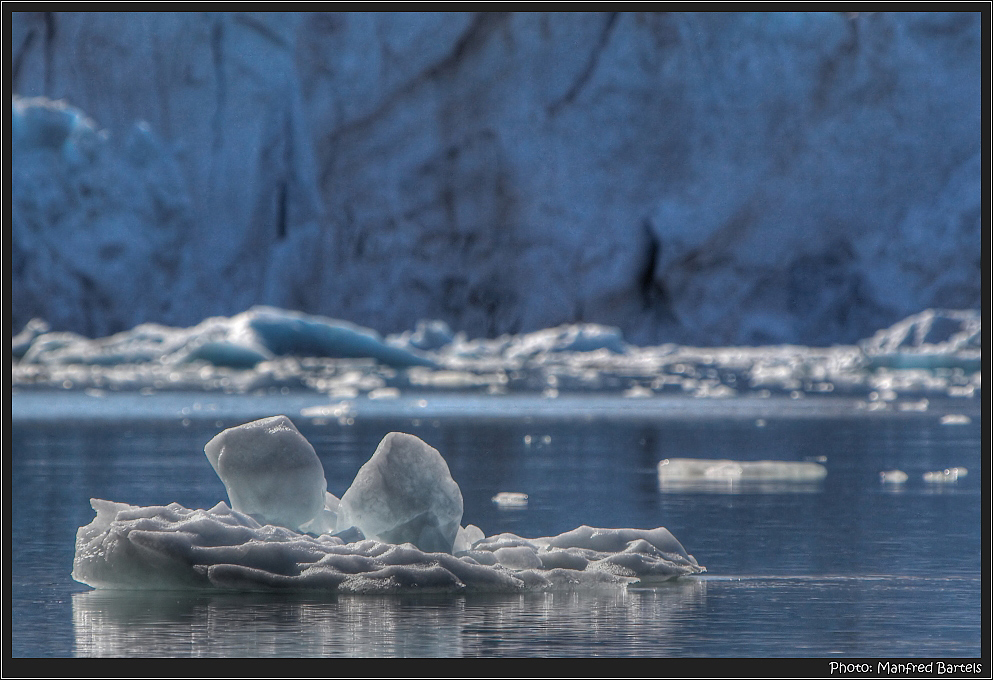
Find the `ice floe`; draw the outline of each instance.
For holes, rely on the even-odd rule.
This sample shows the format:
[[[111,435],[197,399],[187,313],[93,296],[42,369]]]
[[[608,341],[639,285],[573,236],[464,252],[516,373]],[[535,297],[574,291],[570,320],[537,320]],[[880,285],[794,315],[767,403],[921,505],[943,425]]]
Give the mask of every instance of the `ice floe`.
[[[506,533],[488,537],[475,525],[462,526],[462,495],[440,453],[413,435],[389,433],[340,500],[327,493],[323,469],[312,447],[285,416],[275,416],[223,431],[206,445],[205,453],[225,485],[232,505],[221,502],[209,509],[188,509],[178,504],[144,507],[91,498],[96,518],[78,530],[72,578],[98,589],[135,589],[314,590],[357,593],[424,591],[519,591],[623,585],[638,581],[665,580],[706,571],[666,529],[607,529],[584,526],[557,536],[529,539]]]

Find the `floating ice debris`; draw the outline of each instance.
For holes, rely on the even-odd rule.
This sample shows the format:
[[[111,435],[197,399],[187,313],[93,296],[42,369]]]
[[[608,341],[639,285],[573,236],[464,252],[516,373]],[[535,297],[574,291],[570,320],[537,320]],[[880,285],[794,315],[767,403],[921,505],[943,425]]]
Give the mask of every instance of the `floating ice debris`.
[[[245,513],[222,502],[207,510],[193,510],[177,505],[142,507],[91,498],[96,517],[78,530],[72,578],[96,588],[131,589],[317,590],[356,593],[400,592],[413,590],[513,592],[626,584],[638,581],[663,580],[706,571],[666,529],[600,529],[583,526],[559,536],[529,539],[506,533],[487,538],[477,526],[461,527],[462,496],[440,454],[418,438],[404,433],[389,433],[339,502],[326,491],[322,467],[309,443],[284,416],[275,416],[224,431],[208,443],[204,450],[228,489],[232,503],[246,509]],[[332,532],[330,519],[337,510],[339,516]]]
[[[940,424],[945,425],[966,425],[971,423],[971,418],[963,414],[947,414],[949,415],[942,416],[940,420]]]
[[[658,465],[658,474],[660,482],[675,481],[713,480],[718,481],[772,481],[813,482],[824,478],[827,474],[827,469],[822,465],[812,462],[767,461],[742,461],[706,459],[672,458],[662,460]]]
[[[422,320],[417,323],[414,332],[407,331],[399,335],[387,337],[387,342],[392,345],[402,347],[412,347],[419,350],[436,350],[451,344],[456,339],[447,323],[440,320]]]
[[[430,552],[451,552],[459,529],[463,511],[462,495],[457,483],[452,479],[448,466],[438,451],[413,435],[393,432],[386,435],[371,458],[358,472],[352,484],[342,497],[338,509],[337,527],[339,531],[355,525],[366,537],[388,543],[411,543],[422,550]]]
[[[334,527],[336,498],[327,493],[323,467],[313,448],[286,416],[274,416],[224,430],[207,443],[204,450],[210,463],[225,485],[232,509],[250,515],[260,522],[297,529],[325,531]]]
[[[528,504],[528,494],[520,492],[505,492],[498,492],[491,500],[500,507],[507,508],[513,508],[526,507]]]
[[[258,306],[230,318],[220,317],[210,318],[191,328],[172,328],[155,324],[142,324],[132,330],[104,338],[91,340],[75,334],[61,333],[39,333],[39,322],[33,321],[34,326],[18,335],[18,343],[12,346],[12,353],[22,353],[24,362],[48,365],[74,364],[93,365],[138,364],[153,362],[171,365],[202,361],[218,366],[250,368],[278,356],[349,358],[370,358],[392,367],[436,366],[434,361],[417,351],[386,344],[376,332],[344,321],[262,306]]]
[[[928,398],[923,398],[917,401],[905,402],[898,403],[899,410],[904,411],[912,411],[923,412],[927,410],[929,403]]]
[[[470,341],[458,340],[446,349],[463,358],[480,358],[490,356],[499,356],[513,360],[539,357],[545,355],[560,353],[594,353],[602,350],[609,354],[624,355],[629,348],[618,328],[591,323],[568,324],[514,336],[504,336],[491,340],[482,339]]]
[[[908,481],[909,478],[907,473],[897,469],[879,472],[880,482],[886,484],[902,484]]]
[[[968,472],[966,468],[962,467],[953,467],[939,471],[934,471],[923,473],[923,481],[930,483],[954,483],[960,478],[966,476]]]
[[[981,395],[981,315],[979,311],[929,312],[928,333],[919,314],[857,346],[818,348],[787,346],[700,348],[669,345],[638,347],[625,343],[618,329],[592,324],[577,324],[517,335],[467,340],[440,322],[422,322],[415,331],[383,339],[374,331],[339,320],[268,307],[254,307],[236,316],[210,318],[191,328],[173,328],[147,323],[107,338],[89,339],[73,333],[48,332],[42,321],[34,321],[12,340],[12,383],[13,387],[72,389],[98,387],[114,390],[217,390],[246,392],[283,387],[314,390],[341,398],[395,394],[381,390],[473,391],[479,393],[528,393],[553,398],[571,393],[607,392],[632,397],[683,395],[711,398],[823,395],[868,397],[865,410],[923,410],[924,398],[947,396],[975,397]]]
[[[921,368],[929,369],[958,367],[977,371],[981,365],[981,313],[977,310],[951,310],[929,309],[905,319],[887,329],[881,330],[860,345],[871,367],[877,368],[881,367],[906,369]]]
[[[18,359],[22,358],[37,337],[50,331],[49,324],[43,320],[35,318],[29,321],[21,332],[12,337],[12,357]]]
[[[380,387],[369,391],[367,395],[369,399],[390,399],[399,398],[401,395],[400,390],[396,388],[384,387]]]

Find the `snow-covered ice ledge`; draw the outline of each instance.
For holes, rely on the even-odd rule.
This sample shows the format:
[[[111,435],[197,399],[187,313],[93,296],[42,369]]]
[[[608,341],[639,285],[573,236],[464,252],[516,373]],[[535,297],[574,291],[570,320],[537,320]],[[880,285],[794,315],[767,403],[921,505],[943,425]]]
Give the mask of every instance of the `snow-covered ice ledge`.
[[[667,529],[601,529],[583,526],[557,536],[529,539],[506,533],[487,537],[475,526],[462,527],[462,496],[439,452],[411,434],[389,433],[340,500],[327,492],[323,469],[311,445],[285,416],[274,416],[224,431],[205,446],[205,453],[227,488],[231,505],[222,502],[207,510],[193,510],[177,505],[141,507],[91,498],[96,518],[77,532],[73,579],[98,589],[133,589],[314,590],[355,593],[422,591],[514,591],[594,587],[671,579],[705,571]]]

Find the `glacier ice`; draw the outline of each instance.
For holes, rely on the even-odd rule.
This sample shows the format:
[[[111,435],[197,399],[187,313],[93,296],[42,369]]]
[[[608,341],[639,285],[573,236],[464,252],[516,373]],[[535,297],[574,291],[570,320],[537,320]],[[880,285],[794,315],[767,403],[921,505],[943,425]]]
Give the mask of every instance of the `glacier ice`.
[[[218,311],[226,300],[298,301],[315,312],[353,314],[361,323],[393,325],[440,312],[472,332],[533,329],[582,317],[611,320],[639,339],[664,337],[708,344],[734,342],[839,341],[884,314],[908,313],[944,301],[980,305],[983,192],[982,17],[980,13],[744,15],[619,16],[610,19],[608,48],[590,53],[605,20],[597,14],[493,16],[499,31],[477,33],[474,15],[373,15],[326,22],[282,12],[269,16],[165,15],[148,24],[125,12],[118,16],[60,15],[55,40],[44,40],[48,19],[26,11],[11,18],[16,93],[58,92],[113,131],[145,117],[163,134],[196,222],[170,250],[187,266],[143,265],[171,275],[164,293],[181,301],[157,317],[190,323],[194,310]],[[66,319],[142,320],[141,296],[95,267],[73,284],[79,312],[66,310],[54,274],[68,278],[78,264],[77,241],[52,238],[36,249],[37,231],[50,231],[50,202],[39,201],[22,219],[15,212],[14,252],[49,264],[53,277],[39,282],[14,267],[13,320],[21,326],[33,310],[62,328]],[[458,59],[459,78],[422,78],[461,53],[467,34],[481,38],[472,59]],[[838,62],[838,55],[853,35],[872,35],[872,59]],[[712,59],[699,59],[690,44],[656,39],[664,34],[721,42]],[[164,211],[144,217],[144,234],[173,227]],[[452,116],[446,102],[470,102],[486,112]],[[33,176],[17,183],[49,188],[58,178]],[[104,179],[93,194],[109,194],[116,185]],[[884,64],[886,87],[876,85]],[[122,209],[137,202],[125,194]]]
[[[452,478],[446,462],[438,451],[413,435],[393,432],[386,435],[371,458],[358,472],[352,484],[341,497],[336,526],[341,531],[355,525],[367,537],[389,543],[411,543],[422,550],[432,552],[451,552],[459,530],[463,512],[463,501],[460,489]]]
[[[325,508],[338,500],[328,493],[323,467],[313,447],[286,416],[280,415],[262,419],[225,430],[210,440],[204,447],[206,456],[226,488],[232,509],[250,515],[261,522],[297,529],[307,526],[324,530],[333,523],[333,512]]]
[[[437,590],[449,592],[482,591],[512,592],[624,585],[639,581],[665,580],[706,571],[666,529],[618,529],[583,526],[557,536],[529,539],[506,533],[487,538],[476,525],[461,526],[462,496],[440,453],[416,437],[401,433],[389,433],[339,502],[327,489],[322,467],[312,447],[285,416],[274,416],[223,431],[204,446],[207,457],[227,488],[231,505],[221,502],[207,510],[186,508],[178,504],[143,507],[91,498],[96,517],[77,531],[72,578],[95,588],[133,590],[215,589],[228,590],[312,590],[353,593],[374,593]]]

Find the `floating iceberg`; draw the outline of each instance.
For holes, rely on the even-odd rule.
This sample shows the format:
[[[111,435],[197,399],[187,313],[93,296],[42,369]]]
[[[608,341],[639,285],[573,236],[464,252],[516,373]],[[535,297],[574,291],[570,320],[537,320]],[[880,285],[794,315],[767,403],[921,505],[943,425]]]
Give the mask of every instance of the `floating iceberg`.
[[[462,496],[440,453],[411,434],[389,433],[340,500],[327,493],[322,467],[312,447],[285,416],[276,416],[226,430],[205,445],[206,455],[227,488],[231,505],[221,502],[209,510],[185,508],[179,505],[142,507],[91,498],[96,518],[78,531],[72,578],[95,588],[132,589],[317,590],[358,593],[418,591],[516,591],[590,587],[669,579],[706,571],[666,529],[601,529],[584,526],[557,536],[529,539],[506,533],[486,538],[478,526],[461,527]]]

